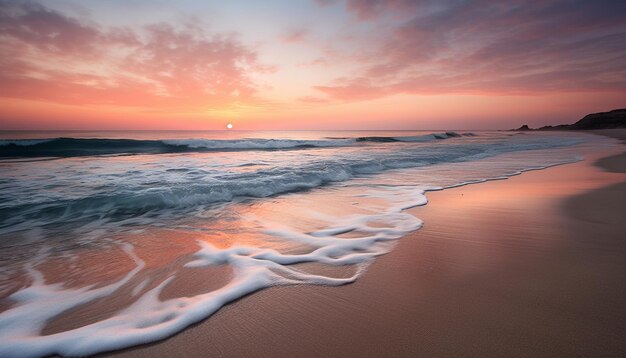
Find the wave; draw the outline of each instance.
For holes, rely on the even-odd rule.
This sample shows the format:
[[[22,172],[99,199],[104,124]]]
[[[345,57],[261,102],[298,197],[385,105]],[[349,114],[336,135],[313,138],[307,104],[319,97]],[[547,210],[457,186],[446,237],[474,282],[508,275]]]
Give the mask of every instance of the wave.
[[[298,149],[348,146],[355,142],[349,139],[343,140],[304,140],[282,139],[247,139],[225,140],[197,139],[169,140],[104,139],[94,138],[53,138],[38,140],[6,140],[0,141],[0,157],[67,157],[124,154],[157,154],[214,151],[274,150]]]
[[[27,146],[34,145],[52,140],[50,139],[20,139],[18,140],[0,140],[0,147],[5,146],[13,145],[16,146]]]
[[[578,144],[576,140],[564,139],[560,141],[533,141],[484,145],[472,144],[457,144],[439,147],[431,147],[427,150],[421,147],[409,147],[398,150],[380,152],[368,151],[359,155],[340,156],[317,161],[274,167],[261,166],[260,169],[244,172],[223,173],[218,175],[205,171],[180,167],[153,173],[148,171],[129,171],[113,178],[94,193],[84,191],[84,196],[64,196],[36,195],[16,201],[6,200],[0,203],[0,233],[19,232],[37,226],[53,227],[57,224],[67,227],[79,227],[96,218],[102,222],[116,223],[158,215],[169,215],[203,206],[210,206],[253,198],[264,198],[282,194],[307,190],[364,176],[381,173],[389,170],[430,166],[435,164],[470,161],[514,151],[541,149]],[[103,178],[91,177],[93,181],[100,182]]]
[[[445,139],[462,137],[463,136],[475,136],[475,133],[469,133],[461,134],[454,132],[444,132],[440,133],[433,133],[425,135],[417,136],[399,136],[394,137],[376,136],[360,137],[355,140],[358,142],[377,142],[381,143],[390,142],[428,142]]]
[[[351,138],[328,138],[324,140],[268,139],[253,138],[228,140],[198,139],[147,140],[127,139],[83,138],[60,138],[38,139],[0,140],[0,158],[41,157],[68,157],[125,154],[157,154],[212,151],[283,150],[340,147],[350,146],[360,142],[388,143],[395,142],[426,142],[463,136],[454,132],[446,132],[417,136],[395,137],[382,137],[375,136]]]

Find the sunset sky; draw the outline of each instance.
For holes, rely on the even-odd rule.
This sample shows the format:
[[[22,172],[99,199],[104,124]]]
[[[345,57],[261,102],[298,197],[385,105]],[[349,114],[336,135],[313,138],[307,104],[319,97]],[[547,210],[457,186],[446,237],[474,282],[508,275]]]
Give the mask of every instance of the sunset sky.
[[[587,113],[626,107],[626,1],[538,1],[318,0],[248,1],[48,0],[39,2],[0,0],[0,129],[223,129],[230,121],[239,129],[504,129],[526,123],[533,126],[574,122]]]

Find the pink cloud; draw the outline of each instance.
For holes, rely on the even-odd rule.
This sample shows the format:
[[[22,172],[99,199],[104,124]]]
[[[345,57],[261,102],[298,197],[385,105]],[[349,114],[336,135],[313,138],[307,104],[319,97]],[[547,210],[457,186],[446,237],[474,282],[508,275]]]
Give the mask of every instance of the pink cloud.
[[[342,80],[337,80],[335,85],[323,86],[315,86],[314,88],[322,92],[332,98],[346,101],[365,100],[382,97],[388,95],[389,89],[377,86],[368,79],[366,78],[357,78],[349,80],[345,85]]]
[[[295,43],[304,42],[307,38],[309,35],[309,30],[302,28],[293,28],[288,30],[283,34],[281,38],[283,42],[288,43]]]
[[[198,106],[226,105],[230,103],[254,100],[257,87],[252,78],[253,74],[269,71],[270,67],[260,64],[254,51],[240,43],[234,36],[206,33],[196,26],[187,25],[155,24],[138,29],[101,27],[93,24],[87,24],[36,4],[27,2],[2,2],[0,8],[0,96],[5,97],[43,100],[71,104],[112,104],[126,106],[140,106],[184,108]]]
[[[328,6],[336,4],[340,0],[315,0],[316,3],[321,6]]]
[[[347,9],[355,13],[359,19],[364,20],[371,19],[387,11],[403,11],[410,10],[426,1],[410,0],[347,0]]]
[[[299,98],[299,101],[304,103],[313,104],[324,104],[332,102],[330,99],[317,96],[304,96]]]
[[[313,87],[331,98],[344,101],[369,99],[403,93],[418,94],[474,93],[489,94],[521,94],[566,91],[626,91],[626,23],[624,16],[626,3],[621,1],[575,2],[564,0],[537,2],[521,0],[503,3],[483,0],[469,2],[449,1],[368,0],[362,1],[348,0],[345,7],[359,18],[389,29],[385,36],[370,41],[363,49],[368,55],[360,62],[361,67],[351,74],[327,84],[320,84]],[[390,20],[387,15],[401,13],[406,20]]]

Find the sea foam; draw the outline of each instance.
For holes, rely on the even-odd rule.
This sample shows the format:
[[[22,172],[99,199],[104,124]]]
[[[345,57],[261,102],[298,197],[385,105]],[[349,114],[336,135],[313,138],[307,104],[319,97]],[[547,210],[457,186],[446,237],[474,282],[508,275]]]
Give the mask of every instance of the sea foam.
[[[41,336],[41,331],[48,321],[72,309],[112,294],[126,284],[144,268],[144,263],[135,253],[128,243],[121,244],[124,251],[135,263],[135,267],[116,282],[103,286],[92,285],[76,289],[65,288],[62,284],[47,284],[33,263],[28,263],[26,269],[32,284],[12,294],[9,298],[16,305],[0,314],[0,357],[28,357],[58,354],[66,356],[81,356],[118,349],[165,338],[211,315],[225,304],[257,290],[278,285],[310,284],[335,286],[353,282],[362,274],[373,258],[388,252],[392,247],[393,241],[422,226],[422,221],[402,210],[407,207],[423,205],[427,202],[422,190],[406,187],[389,190],[373,189],[361,196],[383,199],[384,208],[379,201],[372,214],[353,214],[334,220],[331,226],[307,233],[273,222],[265,222],[265,234],[306,245],[312,251],[299,254],[285,254],[276,250],[242,245],[221,249],[202,241],[197,242],[200,248],[184,265],[193,268],[215,265],[228,265],[234,269],[234,276],[228,284],[217,290],[191,297],[176,298],[163,301],[158,296],[174,277],[166,280],[141,295],[137,300],[113,316],[72,330]],[[308,273],[291,265],[312,262],[328,265],[356,265],[357,269],[352,276],[339,278]],[[344,238],[336,236],[346,232],[359,232],[358,237]],[[41,261],[46,257],[40,257],[32,262]]]

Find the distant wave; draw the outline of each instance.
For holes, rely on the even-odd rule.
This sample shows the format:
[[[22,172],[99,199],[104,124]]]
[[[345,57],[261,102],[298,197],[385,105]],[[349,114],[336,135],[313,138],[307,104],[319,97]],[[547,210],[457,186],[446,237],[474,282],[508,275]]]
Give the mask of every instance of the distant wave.
[[[466,133],[462,135],[458,133],[454,132],[444,132],[442,133],[433,133],[425,135],[417,136],[410,136],[390,137],[378,136],[360,137],[355,140],[358,142],[430,142],[432,141],[465,136],[474,136],[474,133]]]
[[[116,222],[158,213],[166,214],[171,210],[185,210],[199,206],[230,202],[238,198],[263,198],[291,192],[297,192],[351,179],[360,176],[380,173],[388,170],[426,166],[449,162],[458,162],[475,160],[509,152],[542,149],[579,144],[578,139],[564,139],[549,141],[527,141],[516,143],[506,142],[483,144],[460,143],[448,146],[406,148],[399,151],[371,152],[366,155],[343,157],[329,157],[322,160],[300,164],[266,168],[215,176],[207,172],[190,168],[171,168],[159,173],[159,182],[155,182],[154,176],[146,172],[125,172],[123,181],[114,181],[102,186],[99,192],[75,197],[36,196],[18,201],[0,201],[0,232],[19,231],[31,226],[33,220],[52,224],[62,222],[67,227],[72,223],[80,226],[96,217],[104,221]],[[94,176],[92,180],[104,180]]]
[[[373,142],[377,143],[396,142],[426,142],[462,136],[452,131],[419,136],[389,137],[330,138],[323,140],[267,139],[252,138],[248,139],[216,140],[212,139],[182,139],[160,140],[113,139],[91,138],[62,138],[7,140],[0,140],[0,157],[8,158],[33,157],[67,157],[124,154],[156,154],[212,151],[285,150],[337,147],[351,146],[361,142]]]
[[[353,144],[354,140],[300,140],[278,139],[247,139],[225,140],[197,139],[171,140],[102,139],[89,138],[56,138],[40,140],[6,140],[0,141],[0,157],[66,157],[123,154],[153,154],[216,151],[270,150],[301,149],[308,148],[345,146]]]

